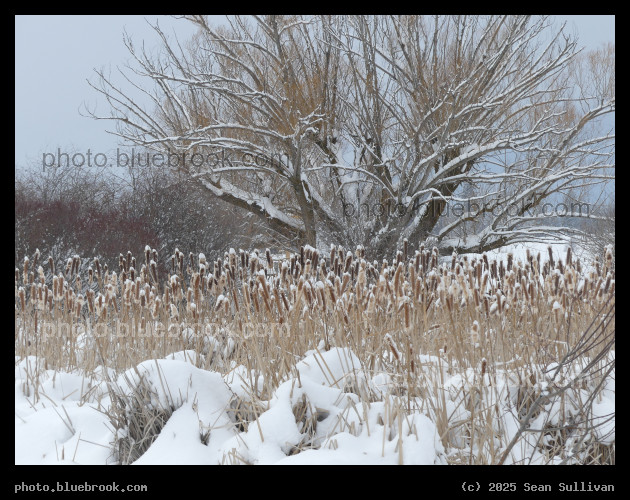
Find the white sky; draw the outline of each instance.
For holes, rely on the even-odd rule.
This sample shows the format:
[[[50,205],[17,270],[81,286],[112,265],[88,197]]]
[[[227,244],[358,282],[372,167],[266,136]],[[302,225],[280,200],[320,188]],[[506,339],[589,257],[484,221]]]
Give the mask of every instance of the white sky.
[[[158,45],[158,38],[145,19],[153,23],[157,20],[166,34],[176,32],[180,40],[186,40],[195,30],[189,22],[164,16],[16,16],[15,71],[15,145],[16,167],[33,162],[41,162],[42,153],[73,150],[85,153],[89,147],[93,154],[111,152],[117,147],[117,138],[104,131],[115,128],[114,122],[98,121],[79,115],[79,110],[83,104],[97,108],[101,114],[108,114],[107,103],[88,86],[86,79],[96,82],[94,68],[111,68],[115,81],[121,81],[114,73],[116,66],[123,66],[130,56],[122,41],[123,30],[127,30],[138,45],[143,39],[149,49]],[[574,28],[582,44],[589,48],[594,48],[606,42],[615,40],[614,16],[595,16],[573,15],[569,16],[556,16],[558,20],[567,20],[569,28]]]

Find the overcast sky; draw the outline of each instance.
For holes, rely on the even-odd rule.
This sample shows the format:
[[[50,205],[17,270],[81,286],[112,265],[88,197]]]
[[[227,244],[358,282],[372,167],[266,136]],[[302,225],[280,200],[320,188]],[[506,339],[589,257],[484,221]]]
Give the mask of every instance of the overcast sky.
[[[117,138],[104,131],[115,128],[113,122],[95,120],[81,116],[80,111],[84,104],[96,108],[103,114],[107,114],[107,104],[87,85],[86,79],[95,80],[94,68],[114,68],[124,65],[129,56],[121,38],[124,30],[131,34],[137,43],[144,40],[147,47],[158,47],[158,38],[146,21],[157,22],[166,33],[177,33],[179,40],[185,40],[195,31],[190,22],[165,16],[16,16],[15,73],[16,82],[15,109],[15,145],[16,165],[21,166],[31,162],[41,162],[42,153],[71,150],[109,153],[117,147]],[[556,16],[560,20],[567,20],[570,28],[575,30],[582,44],[588,48],[594,48],[605,42],[614,42],[615,33],[614,16]]]

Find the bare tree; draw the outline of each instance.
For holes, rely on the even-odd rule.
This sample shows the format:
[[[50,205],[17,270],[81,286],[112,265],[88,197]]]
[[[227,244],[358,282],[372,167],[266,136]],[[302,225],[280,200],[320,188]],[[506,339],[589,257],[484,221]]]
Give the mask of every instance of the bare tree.
[[[333,240],[349,244],[369,244],[374,254],[385,255],[405,238],[412,242],[434,237],[443,252],[488,250],[512,242],[579,233],[579,228],[548,223],[555,213],[539,209],[570,189],[588,188],[614,179],[614,124],[605,128],[615,110],[613,46],[604,58],[579,59],[576,41],[546,16],[284,16],[229,17],[228,26],[212,27],[205,16],[183,16],[199,28],[197,35],[184,47],[155,27],[163,42],[163,53],[154,57],[124,38],[133,59],[132,73],[120,72],[135,91],[127,90],[101,71],[94,87],[108,99],[112,114],[95,118],[116,120],[119,137],[165,155],[178,154],[178,169],[216,196],[265,220],[267,227],[293,244],[321,245]],[[139,90],[152,103],[144,107],[134,95]]]

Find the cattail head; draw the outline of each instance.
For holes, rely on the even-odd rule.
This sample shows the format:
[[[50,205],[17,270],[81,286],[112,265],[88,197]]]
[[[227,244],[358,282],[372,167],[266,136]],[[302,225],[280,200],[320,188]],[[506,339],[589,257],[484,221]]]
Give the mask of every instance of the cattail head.
[[[92,314],[94,313],[94,291],[89,289],[86,292],[86,300],[88,308],[89,313]]]
[[[477,288],[475,288],[473,292],[473,296],[476,308],[479,308],[480,304],[480,296],[479,289]]]
[[[438,264],[439,253],[437,247],[433,247],[433,249],[431,253],[430,258],[427,256],[426,262],[427,263],[422,265],[428,271],[437,268]]]
[[[608,273],[603,292],[605,294],[607,294],[609,290],[611,282],[612,277],[610,273]]]
[[[401,295],[401,289],[403,272],[404,264],[401,262],[399,262],[395,272],[394,275],[394,291],[397,297]]]
[[[158,278],[157,266],[155,260],[151,260],[150,263],[150,269],[152,280],[155,282],[157,282]]]
[[[607,270],[611,270],[613,267],[613,246],[614,245],[610,244],[605,247],[605,265],[607,269]]]
[[[367,309],[366,309],[368,314],[372,314],[375,312],[376,300],[374,294],[370,292],[368,302]]]
[[[547,248],[549,259],[549,261],[551,269],[555,268],[554,267],[554,262],[552,248],[549,244],[547,247]]]
[[[350,271],[350,267],[352,263],[353,257],[351,252],[349,251],[348,250],[344,263],[344,273],[348,273]]]
[[[472,325],[470,334],[471,336],[471,340],[474,344],[478,343],[480,338],[479,331],[479,325],[478,321],[475,320]]]
[[[18,291],[18,295],[22,312],[24,312],[26,307],[25,292],[24,288],[23,287],[19,287]]]
[[[74,273],[75,268],[74,267],[74,262],[72,258],[68,258],[66,262],[65,275],[71,277]]]

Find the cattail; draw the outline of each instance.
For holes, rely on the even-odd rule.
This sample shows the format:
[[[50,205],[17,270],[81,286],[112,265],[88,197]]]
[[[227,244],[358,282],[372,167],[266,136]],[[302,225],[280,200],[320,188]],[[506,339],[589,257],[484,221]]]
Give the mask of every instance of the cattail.
[[[265,252],[267,264],[268,269],[272,269],[273,267],[272,259],[271,254],[269,248],[267,248]]]
[[[408,258],[408,240],[409,239],[405,238],[403,240],[403,260],[406,262]]]
[[[444,301],[446,304],[449,315],[453,315],[453,303],[452,296],[449,292],[448,294],[445,294],[445,299]],[[442,295],[442,290],[441,293],[441,298],[444,299]]]
[[[611,280],[612,278],[610,273],[608,273],[606,281],[603,292],[605,294],[607,294],[611,283]]]
[[[490,267],[488,257],[486,253],[485,252],[482,254],[483,262],[485,267],[483,268],[486,270],[490,270]]]
[[[415,284],[416,280],[416,271],[414,266],[413,263],[410,263],[408,267],[409,275],[409,281],[411,284]]]
[[[490,267],[490,274],[493,280],[496,280],[497,278],[497,264],[495,260],[493,260]]]
[[[177,308],[176,308],[174,304],[170,304],[170,319],[176,321],[178,321],[179,317],[179,313]]]
[[[507,257],[507,270],[508,272],[512,270],[513,264],[513,254],[510,252],[508,252]]]
[[[554,315],[554,319],[557,325],[558,322],[559,324],[559,318],[560,312],[562,308],[561,304],[557,301],[554,301],[552,309]]]
[[[24,258],[23,269],[23,284],[27,284],[28,282],[28,277],[29,261],[28,257],[25,256]]]
[[[471,334],[470,332],[472,342],[476,345],[479,341],[479,325],[478,321],[475,320],[471,328]]]
[[[101,274],[101,269],[100,262],[98,258],[94,258],[94,264],[96,271],[97,278],[99,278],[100,280]]]
[[[487,285],[489,277],[488,270],[484,271],[481,282],[481,286],[480,289],[482,293],[486,293],[485,292],[487,289]]]
[[[312,309],[312,302],[313,300],[311,292],[311,286],[309,282],[310,281],[305,281],[303,286],[304,294],[307,303],[309,307],[309,309]]]
[[[553,280],[553,284],[554,290],[553,294],[556,295],[558,295],[559,282],[560,278],[560,273],[554,273]]]
[[[297,279],[300,275],[301,277],[301,271],[302,267],[299,261],[296,260],[295,271],[294,278]]]
[[[88,310],[90,314],[94,314],[95,309],[94,306],[94,291],[88,289],[86,292],[86,296],[88,308]]]
[[[572,266],[572,252],[571,247],[567,247],[566,261],[566,265],[568,266]]]
[[[51,274],[55,274],[54,264],[52,256],[49,256],[48,259],[48,263]]]
[[[260,312],[260,308],[259,304],[258,299],[257,287],[252,287],[251,291],[251,295],[250,297],[252,302],[254,303],[254,307],[257,314],[261,313]]]
[[[240,311],[237,293],[236,290],[236,288],[232,288],[232,293],[233,301],[234,307],[235,305],[236,312],[238,312]]]
[[[246,269],[245,251],[243,249],[239,249],[239,253],[240,263],[242,269]]]
[[[562,303],[563,311],[566,311],[568,308],[568,301],[567,294],[562,294]]]
[[[262,288],[264,297],[269,298],[269,292],[266,279],[265,278],[264,272],[261,271],[258,275],[258,280]]]
[[[347,273],[350,271],[350,267],[352,262],[352,253],[348,251],[346,256],[344,264],[344,268],[343,272],[346,273]]]
[[[156,262],[155,260],[151,260],[150,263],[151,279],[152,277],[153,282],[157,283],[158,281],[158,273],[157,269]]]
[[[25,291],[23,287],[19,287],[18,291],[18,295],[22,312],[25,312],[26,302],[25,295]]]
[[[322,276],[326,276],[328,273],[326,265],[325,259],[322,259],[320,269],[321,267],[321,274]]]
[[[367,308],[367,312],[368,314],[372,314],[375,312],[376,300],[374,293],[370,293],[369,296]]]
[[[58,278],[58,295],[56,299],[56,300],[60,301],[63,299],[64,285],[64,278],[62,273],[59,273]]]
[[[335,290],[335,288],[330,281],[327,281],[327,284],[329,284],[328,288],[332,303],[335,304],[336,304],[337,300]],[[335,279],[338,280],[338,277]]]
[[[400,296],[401,280],[402,280],[401,275],[402,277],[403,263],[399,262],[395,272],[394,275],[394,289],[396,297]]]
[[[552,248],[549,244],[547,247],[547,249],[549,257],[550,269],[553,269],[554,267],[554,262]]]
[[[311,260],[307,258],[305,264],[304,273],[307,277],[310,275],[311,267]]]
[[[608,269],[612,269],[613,259],[613,248],[612,244],[610,244],[605,247],[605,257],[606,265]]]
[[[386,334],[385,337],[386,340],[390,349],[396,360],[396,361],[400,362],[400,355],[398,350],[396,347],[390,334]]]
[[[181,252],[177,252],[177,262],[178,270],[179,272],[183,272],[183,266],[184,254]],[[135,268],[135,257],[132,262],[132,264]]]
[[[292,276],[294,276],[295,271],[296,257],[293,253],[290,258],[289,265],[289,274]]]
[[[288,300],[283,290],[282,292],[281,290],[280,294],[285,308],[287,312],[290,311],[290,308]]]
[[[600,266],[599,257],[596,257],[595,265],[596,271],[597,276],[601,276],[601,270]]]
[[[438,260],[439,252],[437,248],[438,247],[433,247],[432,253],[431,268],[432,269],[437,268],[438,266]]]
[[[74,276],[77,271],[78,273],[78,256],[74,256],[72,259],[68,259],[68,263],[70,266],[70,276]]]
[[[250,287],[248,283],[243,283],[242,288],[242,296],[245,304],[245,308],[248,313],[251,307],[251,292]]]
[[[285,261],[283,262],[282,263],[280,273],[281,275],[281,279],[282,283],[287,283],[287,275],[289,268],[289,267],[286,261]]]

